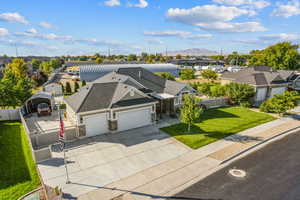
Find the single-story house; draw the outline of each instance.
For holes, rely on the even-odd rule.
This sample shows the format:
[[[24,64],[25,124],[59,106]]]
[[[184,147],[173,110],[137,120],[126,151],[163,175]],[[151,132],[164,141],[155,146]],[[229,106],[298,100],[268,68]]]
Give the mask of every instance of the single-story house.
[[[276,70],[270,67],[266,66],[258,66],[254,67],[247,67],[237,72],[226,72],[221,76],[222,80],[225,80],[229,82],[233,81],[235,82],[246,83],[251,85],[255,87],[256,93],[254,99],[254,104],[258,106],[264,101],[272,97],[276,94],[283,94],[287,90],[289,86],[294,84],[295,81],[297,81],[298,74],[294,71],[286,70]]]
[[[65,99],[67,116],[69,120],[73,121],[78,127],[78,136],[86,136],[88,137],[106,133],[123,131],[152,124],[164,114],[174,114],[176,107],[180,106],[182,101],[182,96],[187,93],[195,93],[194,89],[187,85],[173,81],[166,80],[143,68],[122,68],[108,74],[83,87],[75,94]]]

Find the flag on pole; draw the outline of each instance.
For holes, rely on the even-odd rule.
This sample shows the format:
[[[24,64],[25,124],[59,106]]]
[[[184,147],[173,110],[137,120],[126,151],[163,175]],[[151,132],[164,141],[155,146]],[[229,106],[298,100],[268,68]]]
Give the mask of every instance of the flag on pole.
[[[59,111],[60,123],[60,128],[59,137],[63,139],[64,137],[64,124],[63,120],[61,116],[61,114]]]

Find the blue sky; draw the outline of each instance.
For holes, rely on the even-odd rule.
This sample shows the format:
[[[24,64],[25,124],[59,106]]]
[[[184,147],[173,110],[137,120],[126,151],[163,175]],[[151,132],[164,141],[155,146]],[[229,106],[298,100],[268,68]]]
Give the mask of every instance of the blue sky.
[[[260,49],[279,41],[291,41],[296,43],[300,42],[300,4],[299,0],[160,0],[78,0],[74,1],[66,0],[28,0],[24,1],[18,0],[2,0],[0,10],[0,54],[15,55],[16,46],[20,55],[72,55],[93,54],[97,52],[106,54],[109,48],[112,53],[121,54],[148,52],[164,52],[166,48],[170,50],[179,50],[189,48],[202,48],[229,53],[233,51],[246,52],[253,49]]]

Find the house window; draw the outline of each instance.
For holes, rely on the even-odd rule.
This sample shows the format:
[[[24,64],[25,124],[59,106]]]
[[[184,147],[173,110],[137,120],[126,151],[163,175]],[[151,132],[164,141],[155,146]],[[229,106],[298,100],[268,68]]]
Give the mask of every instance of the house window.
[[[116,114],[117,113],[113,112],[113,119],[116,119]]]
[[[152,112],[155,112],[155,105],[152,105]]]
[[[83,122],[83,117],[80,117],[80,124],[84,123]]]
[[[178,96],[174,98],[174,105],[176,105],[180,104],[180,96],[179,98]]]

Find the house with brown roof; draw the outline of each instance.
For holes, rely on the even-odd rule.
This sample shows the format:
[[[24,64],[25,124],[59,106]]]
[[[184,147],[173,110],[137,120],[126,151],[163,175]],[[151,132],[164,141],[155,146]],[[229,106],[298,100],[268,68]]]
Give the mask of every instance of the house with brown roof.
[[[267,66],[257,66],[255,67],[247,67],[238,72],[227,72],[221,75],[222,80],[226,80],[230,82],[232,81],[242,83],[246,83],[251,85],[255,87],[256,93],[254,99],[255,105],[259,105],[267,99],[272,97],[276,94],[282,94],[289,88],[291,88],[298,83],[299,76],[296,71],[284,70],[277,70]]]

